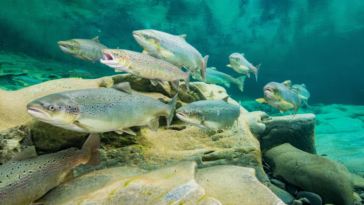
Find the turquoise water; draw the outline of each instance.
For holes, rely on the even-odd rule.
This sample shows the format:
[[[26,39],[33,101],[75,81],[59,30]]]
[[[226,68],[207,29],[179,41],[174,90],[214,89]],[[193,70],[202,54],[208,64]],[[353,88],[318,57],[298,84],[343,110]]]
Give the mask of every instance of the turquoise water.
[[[364,148],[362,143],[364,134],[364,70],[364,39],[364,1],[359,0],[168,0],[28,0],[1,0],[0,8],[0,93],[7,93],[0,97],[0,128],[9,128],[14,119],[23,118],[9,103],[15,107],[21,104],[21,100],[11,101],[3,97],[13,92],[22,93],[22,89],[35,85],[31,91],[36,96],[39,88],[44,91],[50,88],[50,84],[42,84],[52,80],[73,78],[82,79],[93,79],[120,74],[113,68],[89,56],[73,56],[62,51],[59,42],[74,39],[90,40],[98,36],[99,42],[110,49],[123,49],[141,53],[145,49],[133,38],[133,31],[151,29],[174,35],[186,35],[185,40],[203,56],[209,55],[207,67],[214,67],[220,72],[230,76],[230,86],[216,80],[217,76],[209,76],[210,84],[217,84],[223,87],[228,95],[250,112],[262,111],[273,118],[248,118],[251,131],[261,144],[282,129],[293,144],[301,140],[294,140],[296,136],[313,137],[314,154],[343,164],[349,172],[364,177]],[[191,150],[207,155],[221,149],[248,147],[256,142],[238,138],[247,135],[245,131],[229,131],[231,139],[223,141],[227,134],[219,134],[220,130],[233,125],[237,118],[229,119],[233,114],[220,113],[222,108],[237,111],[238,107],[221,106],[220,101],[213,108],[194,108],[174,117],[171,130],[183,132],[186,127],[178,117],[191,114],[196,117],[189,123],[201,128],[210,128],[217,124],[202,123],[205,119],[200,112],[207,112],[216,119],[227,118],[226,123],[217,133],[204,136],[191,132],[184,134],[170,134],[171,142],[160,139],[148,129],[154,130],[160,125],[159,133],[165,133],[165,117],[172,119],[173,115],[161,115],[163,119],[144,123],[148,127],[118,130],[118,135],[111,131],[101,135],[101,160],[104,164],[99,169],[114,166],[129,166],[141,168],[149,171],[179,160],[194,160],[195,155],[189,155]],[[38,154],[46,154],[75,146],[81,148],[87,136],[72,131],[94,132],[91,127],[77,124],[78,128],[62,126],[56,129],[43,124],[32,124],[25,120],[19,124],[27,124],[34,139]],[[298,109],[295,117],[283,118],[296,110],[290,107],[278,108],[256,102],[257,98],[264,98],[263,88],[270,82],[282,83],[289,80],[294,84],[305,85],[310,94],[306,106],[301,95],[301,106],[296,106],[295,97],[284,98]],[[254,73],[243,82],[243,92],[239,89],[237,80],[247,75],[227,66],[231,53],[244,53],[244,57],[255,67],[260,64],[257,82]],[[154,98],[167,97],[168,108],[162,108],[170,112],[176,92],[163,86],[156,88],[138,78],[126,78],[142,92],[151,92]],[[232,164],[228,154],[223,155],[229,159],[209,155],[208,160],[199,162],[198,169],[216,165],[245,165],[245,157],[239,158],[242,162],[235,162],[235,150]],[[178,108],[199,98],[197,94],[186,95],[184,85],[180,85]],[[264,162],[267,181],[261,180],[258,168],[257,175],[262,184],[271,183],[273,175]],[[294,184],[299,191],[308,191],[319,194],[324,202],[334,203],[313,190]],[[73,102],[64,110],[76,112],[78,104]],[[271,119],[283,120],[284,126],[280,124],[268,126]],[[188,153],[169,157],[167,148],[174,148],[173,153]],[[359,194],[364,193],[364,188],[356,185],[354,190]],[[55,135],[42,144],[42,138],[50,133]],[[262,123],[269,128],[271,133],[260,131]],[[74,173],[84,173],[92,170],[82,167]],[[157,149],[155,156],[148,156],[147,150]],[[258,149],[260,162],[266,151]],[[287,199],[273,191],[285,202],[289,204],[293,201]],[[129,107],[128,111],[142,109],[139,107]],[[310,125],[312,115],[304,114],[314,114],[314,125]],[[215,93],[221,100],[223,96],[220,91]],[[168,159],[157,158],[167,153]],[[5,149],[0,138],[0,150]],[[124,92],[129,90],[124,87],[118,88]],[[200,82],[191,76],[191,82]],[[126,99],[129,95],[123,94],[121,98]],[[161,107],[160,101],[152,102]],[[210,152],[211,144],[217,145]],[[217,158],[221,163],[212,164]],[[285,178],[287,186],[292,182]],[[22,110],[29,117],[23,105]],[[118,112],[114,112],[113,117],[117,117]],[[129,65],[128,60],[122,65]],[[349,191],[354,192],[353,185]],[[339,175],[339,179],[347,180]],[[17,113],[12,117],[12,111]],[[298,200],[296,193],[292,194]],[[111,120],[111,124],[118,120]]]

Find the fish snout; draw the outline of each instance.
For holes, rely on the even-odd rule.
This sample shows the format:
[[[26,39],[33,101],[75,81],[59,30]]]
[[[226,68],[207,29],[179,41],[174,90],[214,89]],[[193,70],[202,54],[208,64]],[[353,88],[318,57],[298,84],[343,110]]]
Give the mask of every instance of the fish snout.
[[[142,33],[139,31],[133,31],[132,34],[133,32],[133,37],[136,38],[143,38]]]
[[[34,117],[38,119],[41,118],[41,119],[48,118],[48,119],[52,117],[47,113],[43,111],[43,108],[42,103],[38,102],[32,102],[27,105],[27,112]]]

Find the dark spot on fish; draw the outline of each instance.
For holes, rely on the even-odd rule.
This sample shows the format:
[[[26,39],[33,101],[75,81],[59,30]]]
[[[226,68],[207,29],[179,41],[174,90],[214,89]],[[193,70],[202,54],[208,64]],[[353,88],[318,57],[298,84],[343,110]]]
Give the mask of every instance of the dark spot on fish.
[[[29,173],[32,173],[32,171],[29,171]]]
[[[9,175],[6,175],[6,177],[9,177]]]

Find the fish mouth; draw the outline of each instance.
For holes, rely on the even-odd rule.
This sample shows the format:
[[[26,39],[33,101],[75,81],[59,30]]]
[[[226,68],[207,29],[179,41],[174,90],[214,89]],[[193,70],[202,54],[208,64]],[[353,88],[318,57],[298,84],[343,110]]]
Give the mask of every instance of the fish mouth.
[[[67,45],[62,42],[58,42],[58,45],[60,49],[64,52],[69,54],[73,54],[74,53]]]
[[[34,108],[28,108],[27,111],[30,115],[34,116],[34,117],[42,115],[46,117],[47,118],[51,118],[51,116],[47,113],[38,109]]]
[[[117,59],[114,58],[114,55],[113,55],[109,52],[105,50],[103,50],[101,51],[104,57],[104,59],[101,59],[100,62],[105,64],[109,65],[117,63]]]
[[[188,117],[184,114],[180,112],[178,112],[176,113],[177,117],[181,117],[186,118]]]
[[[264,91],[267,91],[272,92],[274,91],[270,88],[265,88]]]
[[[142,38],[142,37],[139,33],[135,32],[133,32],[133,36],[138,38]]]

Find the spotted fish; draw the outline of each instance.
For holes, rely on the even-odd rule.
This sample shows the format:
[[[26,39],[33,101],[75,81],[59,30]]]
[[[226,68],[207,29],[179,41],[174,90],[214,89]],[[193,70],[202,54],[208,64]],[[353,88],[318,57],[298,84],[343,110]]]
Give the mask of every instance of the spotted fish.
[[[294,110],[293,118],[295,116],[300,106],[301,102],[301,101],[298,95],[294,91],[290,90],[289,86],[286,80],[284,83],[280,83],[274,82],[268,83],[264,88],[264,98],[257,99],[256,101],[260,103],[266,103],[270,105],[272,107],[278,109],[283,113],[286,111]]]
[[[206,69],[206,83],[218,84],[222,84],[227,87],[230,88],[230,84],[232,83],[237,85],[237,86],[242,92],[244,89],[244,84],[246,76],[242,76],[237,78],[235,78],[227,74],[217,71],[215,67],[211,67]],[[199,76],[198,72],[194,78],[200,81],[203,81],[200,75]]]
[[[35,100],[27,105],[27,112],[38,120],[66,129],[81,132],[98,133],[114,131],[120,134],[124,132],[134,135],[136,134],[129,127],[147,125],[152,131],[157,131],[159,124],[159,117],[164,115],[167,119],[167,126],[169,126],[173,118],[178,94],[167,104],[165,104],[159,100],[140,94],[133,93],[128,82],[117,84],[110,88],[99,88],[74,90],[51,94]]]
[[[177,67],[167,62],[153,57],[149,55],[136,52],[132,51],[116,49],[103,49],[102,52],[104,56],[104,60],[100,60],[100,62],[114,68],[116,72],[126,72],[145,78],[150,79],[153,85],[157,85],[159,82],[163,84],[163,81],[170,81],[175,88],[178,89],[180,80],[185,80],[187,89],[189,92],[189,84],[190,70],[186,73]]]
[[[29,158],[29,150],[26,150],[21,153],[12,160],[0,166],[0,204],[5,205],[27,205],[32,203],[38,199],[51,189],[57,186],[62,182],[72,177],[72,168],[80,164],[84,164],[92,166],[98,166],[100,163],[99,151],[98,151],[100,144],[99,134],[91,134],[86,141],[81,150],[73,148],[55,153],[37,157]]]
[[[234,105],[227,102],[229,95],[221,100],[204,100],[191,103],[183,106],[176,110],[176,114],[179,119],[185,122],[204,129],[226,129],[231,128],[240,115],[240,108],[238,105]]]
[[[261,64],[254,66],[249,62],[245,59],[243,52],[242,54],[236,53],[234,53],[229,56],[229,58],[230,64],[226,65],[229,67],[232,67],[236,72],[240,73],[245,74],[250,78],[250,72],[254,73],[256,77],[256,82],[258,79],[258,72]]]
[[[85,39],[74,39],[66,41],[60,41],[59,40],[58,45],[62,51],[68,54],[81,59],[89,61],[94,62],[98,61],[103,58],[103,54],[101,52],[102,49],[107,49],[107,47],[100,43],[98,37],[96,37],[91,40]]]
[[[195,74],[200,67],[201,78],[205,81],[205,77],[207,62],[209,56],[202,57],[202,56],[194,47],[187,43],[185,39],[187,35],[172,35],[164,32],[153,30],[139,30],[133,32],[133,36],[139,45],[144,48],[144,52],[148,54],[158,58],[166,61],[176,66],[181,68],[183,66],[193,70]]]

